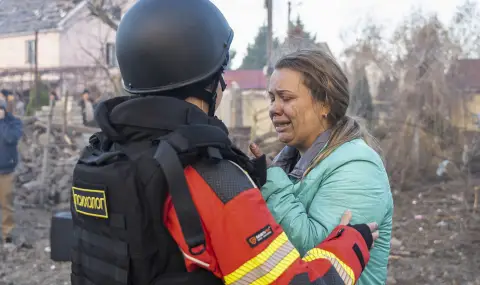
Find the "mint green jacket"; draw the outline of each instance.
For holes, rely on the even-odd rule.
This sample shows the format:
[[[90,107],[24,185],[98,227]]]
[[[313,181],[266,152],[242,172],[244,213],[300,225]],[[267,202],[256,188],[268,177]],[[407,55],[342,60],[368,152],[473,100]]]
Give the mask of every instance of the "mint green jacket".
[[[357,284],[364,285],[378,285],[386,283],[388,258],[390,250],[390,245],[392,226],[393,202],[388,177],[380,156],[361,139],[357,139],[341,145],[302,179],[294,175],[298,170],[291,171],[280,166],[273,166],[268,169],[267,176],[267,182],[262,188],[262,194],[269,208],[276,220],[280,224],[291,241],[302,255],[325,239],[332,230],[337,226],[344,211],[348,209],[352,211],[353,217],[351,223],[355,224],[377,222],[380,230],[380,237],[375,243],[371,253],[371,258]],[[317,152],[310,155],[312,160]]]

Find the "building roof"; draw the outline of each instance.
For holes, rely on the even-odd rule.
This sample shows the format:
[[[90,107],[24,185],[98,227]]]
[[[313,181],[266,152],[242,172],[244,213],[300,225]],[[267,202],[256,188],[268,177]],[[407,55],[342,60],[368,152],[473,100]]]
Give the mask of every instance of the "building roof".
[[[241,90],[252,89],[258,90],[265,89],[267,88],[267,78],[262,70],[244,70],[238,69],[240,70],[227,70],[224,74],[224,78],[228,86],[232,86],[233,82],[237,82],[236,83]]]
[[[461,59],[456,62],[452,67],[449,72],[450,82],[457,88],[467,91],[473,91],[480,92],[480,59]]]
[[[4,35],[28,32],[32,32],[36,30],[44,30],[57,28],[60,21],[66,17],[69,12],[82,1],[80,0],[0,0],[0,35]]]

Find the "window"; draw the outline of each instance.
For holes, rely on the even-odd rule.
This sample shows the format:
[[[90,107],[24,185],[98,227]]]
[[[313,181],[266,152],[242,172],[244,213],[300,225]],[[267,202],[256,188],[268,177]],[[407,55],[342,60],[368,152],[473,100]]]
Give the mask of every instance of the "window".
[[[30,64],[34,64],[35,62],[35,40],[27,40],[26,43],[26,63]]]
[[[122,17],[122,11],[121,7],[117,6],[113,6],[111,9],[111,13],[112,17],[113,20],[120,21]]]
[[[106,62],[109,67],[117,67],[118,65],[117,59],[116,56],[116,51],[115,44],[111,43],[107,43],[106,48]]]

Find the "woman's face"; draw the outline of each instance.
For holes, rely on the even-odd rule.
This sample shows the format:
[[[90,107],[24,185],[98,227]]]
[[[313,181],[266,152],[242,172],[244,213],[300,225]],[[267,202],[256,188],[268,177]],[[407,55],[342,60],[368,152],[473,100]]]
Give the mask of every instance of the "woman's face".
[[[301,152],[305,152],[313,143],[318,136],[327,129],[327,125],[326,116],[329,110],[324,104],[316,102],[313,98],[309,89],[304,85],[302,76],[299,72],[284,68],[275,70],[271,76],[268,91],[270,99],[270,105],[269,114],[280,141],[288,145],[296,148]]]

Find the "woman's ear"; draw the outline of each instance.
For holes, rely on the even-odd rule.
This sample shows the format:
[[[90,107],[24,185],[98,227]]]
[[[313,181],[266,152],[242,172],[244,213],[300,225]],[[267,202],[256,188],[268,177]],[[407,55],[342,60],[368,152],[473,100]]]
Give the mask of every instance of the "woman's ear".
[[[330,112],[330,106],[325,102],[315,102],[314,107],[315,112],[320,119],[326,119],[328,116]]]
[[[330,105],[325,102],[323,104],[322,102],[322,107],[323,111],[322,114],[326,119],[330,113],[331,110]]]

